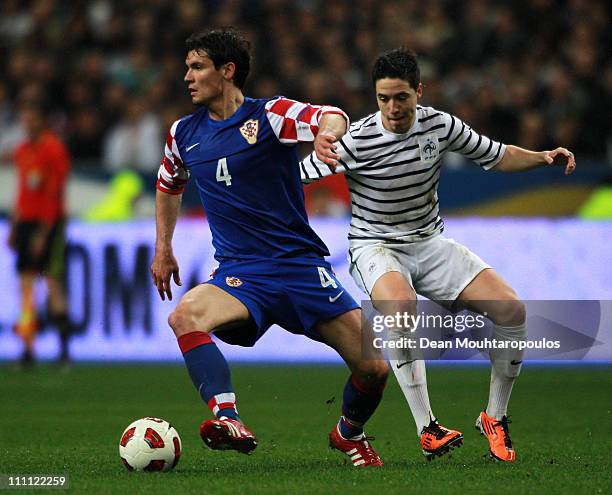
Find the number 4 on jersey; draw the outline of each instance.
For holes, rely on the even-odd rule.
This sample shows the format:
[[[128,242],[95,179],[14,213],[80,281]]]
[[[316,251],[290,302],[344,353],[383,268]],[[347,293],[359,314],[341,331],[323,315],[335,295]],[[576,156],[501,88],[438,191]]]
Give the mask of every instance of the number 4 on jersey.
[[[228,173],[227,158],[224,157],[218,160],[218,163],[216,173],[216,179],[219,183],[222,181],[226,183],[226,186],[231,186],[231,182],[232,176]]]
[[[322,267],[318,267],[318,271],[320,279],[321,285],[324,288],[331,286],[335,289],[337,286],[336,282],[334,280],[329,274],[326,270],[326,269]]]

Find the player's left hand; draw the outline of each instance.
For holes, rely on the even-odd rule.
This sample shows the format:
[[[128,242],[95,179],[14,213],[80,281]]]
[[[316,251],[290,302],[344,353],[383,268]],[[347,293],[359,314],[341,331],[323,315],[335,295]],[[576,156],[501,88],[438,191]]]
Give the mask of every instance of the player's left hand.
[[[544,159],[548,165],[558,165],[565,166],[565,175],[569,175],[576,169],[576,164],[574,154],[565,148],[559,147],[553,150],[545,152]]]
[[[337,139],[336,136],[330,133],[319,132],[314,141],[314,147],[315,153],[318,159],[332,168],[332,170],[336,168],[340,157],[336,152],[336,147],[335,143]]]

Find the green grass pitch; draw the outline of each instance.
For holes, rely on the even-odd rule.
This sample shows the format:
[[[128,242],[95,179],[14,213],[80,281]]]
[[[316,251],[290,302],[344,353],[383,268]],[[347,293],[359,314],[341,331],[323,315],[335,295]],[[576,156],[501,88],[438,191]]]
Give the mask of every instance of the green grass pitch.
[[[502,493],[521,494],[544,493],[612,493],[612,468],[610,460],[612,424],[612,375],[610,367],[560,368],[527,366],[517,384],[511,405],[512,420],[511,431],[518,459],[513,465],[494,463],[487,458],[487,441],[474,430],[474,420],[487,398],[488,368],[480,367],[439,366],[428,369],[431,402],[443,424],[464,431],[465,445],[448,456],[429,463],[421,456],[412,419],[394,378],[390,379],[383,402],[366,431],[377,438],[373,443],[386,464],[381,469],[357,469],[346,463],[342,455],[327,448],[327,435],[338,417],[343,384],[348,373],[339,367],[274,366],[260,367],[233,366],[233,379],[241,415],[259,438],[259,446],[252,456],[207,450],[198,437],[198,424],[210,414],[202,405],[183,367],[145,365],[137,366],[78,366],[64,374],[46,365],[29,372],[12,371],[7,365],[0,368],[0,474],[69,473],[72,493],[213,494],[319,494],[338,493],[391,494]],[[175,471],[168,473],[130,473],[120,464],[117,445],[122,431],[133,419],[152,415],[167,419],[179,430],[183,443],[183,455]]]

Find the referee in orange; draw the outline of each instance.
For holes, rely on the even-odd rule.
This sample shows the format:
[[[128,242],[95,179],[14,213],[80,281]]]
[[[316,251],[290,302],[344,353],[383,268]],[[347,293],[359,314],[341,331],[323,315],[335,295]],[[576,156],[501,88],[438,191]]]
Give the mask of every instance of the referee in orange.
[[[70,158],[66,147],[58,136],[48,127],[45,110],[39,104],[31,102],[20,106],[19,116],[26,134],[25,140],[16,148],[14,158],[18,181],[18,189],[8,242],[10,247],[16,251],[16,268],[19,275],[21,298],[21,314],[14,328],[25,344],[21,361],[22,365],[28,366],[34,363],[33,344],[39,325],[35,304],[34,284],[37,278],[43,277],[47,284],[47,311],[49,322],[59,330],[61,349],[59,360],[61,364],[67,364],[69,359],[68,345],[69,333],[69,323],[67,315],[67,304],[63,282],[65,246],[65,209],[64,192],[70,168]]]

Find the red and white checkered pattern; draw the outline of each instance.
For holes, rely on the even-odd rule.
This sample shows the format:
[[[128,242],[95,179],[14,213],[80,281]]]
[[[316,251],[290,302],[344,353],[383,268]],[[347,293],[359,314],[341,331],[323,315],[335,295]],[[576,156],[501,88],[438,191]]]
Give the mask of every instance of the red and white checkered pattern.
[[[265,107],[268,120],[273,130],[279,141],[285,144],[294,144],[298,142],[310,142],[314,140],[319,130],[319,123],[322,116],[329,113],[342,115],[347,121],[347,126],[350,121],[348,117],[341,109],[331,106],[312,105],[281,97],[268,101]]]
[[[175,135],[177,127],[180,121],[180,119],[173,123],[167,137],[163,158],[157,176],[157,189],[163,192],[171,194],[182,194],[186,183],[189,177],[189,172],[184,166],[175,139]]]

